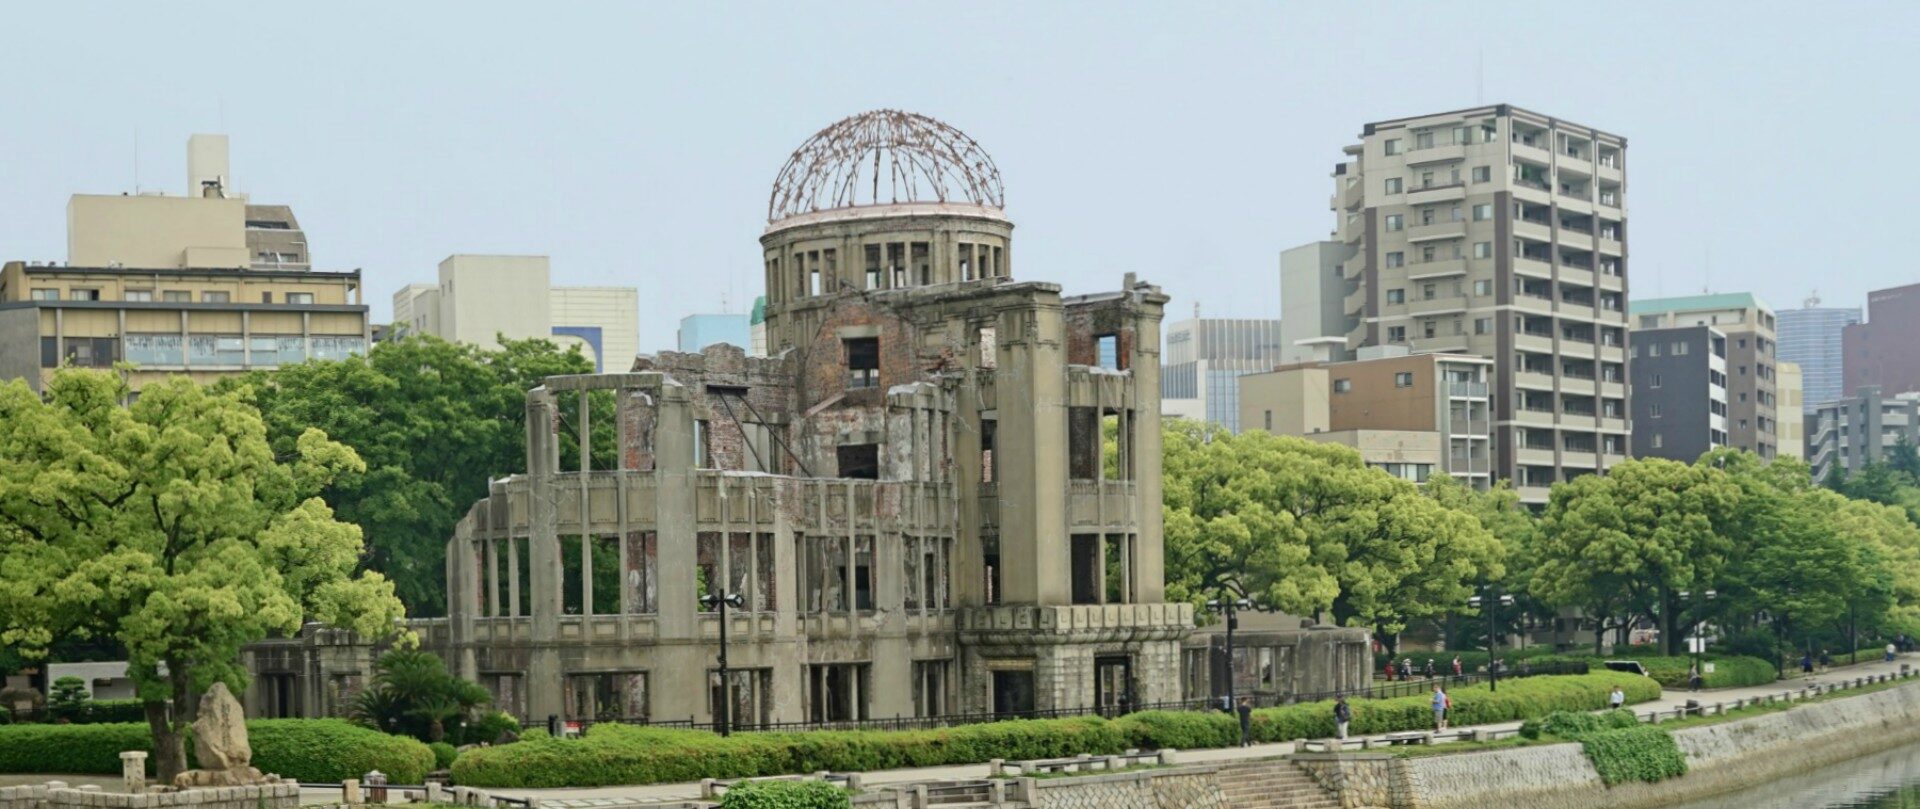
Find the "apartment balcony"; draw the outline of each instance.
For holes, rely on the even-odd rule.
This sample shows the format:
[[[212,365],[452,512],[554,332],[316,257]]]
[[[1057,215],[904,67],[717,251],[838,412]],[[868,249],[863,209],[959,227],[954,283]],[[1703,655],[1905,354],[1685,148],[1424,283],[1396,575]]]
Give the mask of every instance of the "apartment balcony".
[[[1618,257],[1624,255],[1624,244],[1618,239],[1602,235],[1596,238],[1595,242],[1597,250],[1602,253]]]
[[[1515,159],[1522,159],[1544,165],[1552,164],[1552,153],[1544,146],[1544,135],[1532,145],[1527,144],[1519,140],[1512,140],[1511,151]]]
[[[1557,414],[1551,411],[1520,408],[1514,411],[1511,423],[1522,426],[1548,428],[1557,427]]]
[[[1340,189],[1333,197],[1333,207],[1340,210],[1352,210],[1360,207],[1364,199],[1365,182],[1355,182]]]
[[[1407,305],[1408,314],[1420,316],[1430,316],[1454,314],[1461,314],[1467,311],[1468,307],[1467,299],[1459,296],[1443,296],[1428,300],[1417,300],[1409,301]]]
[[[1539,390],[1551,391],[1554,387],[1554,377],[1549,373],[1519,371],[1512,374],[1514,384],[1518,387]]]
[[[1454,454],[1450,454],[1447,458],[1445,469],[1448,474],[1456,476],[1467,475],[1485,475],[1490,474],[1491,463],[1489,457],[1473,457]]]
[[[1630,427],[1628,420],[1622,417],[1602,417],[1597,420],[1597,429],[1608,432],[1623,434],[1629,433]]]
[[[1515,447],[1515,461],[1521,465],[1540,466],[1556,466],[1556,459],[1554,451],[1550,448],[1536,448],[1525,446]]]
[[[1419,243],[1439,240],[1464,238],[1466,226],[1465,221],[1451,221],[1427,225],[1417,225],[1407,229],[1407,240],[1411,243]]]
[[[1561,380],[1561,389],[1563,393],[1578,395],[1596,395],[1596,382],[1591,378],[1562,375]]]
[[[1608,398],[1625,398],[1627,391],[1627,384],[1622,382],[1601,380],[1597,384],[1596,394]]]
[[[1542,353],[1553,353],[1555,349],[1552,338],[1550,334],[1539,334],[1524,332],[1518,332],[1513,335],[1514,350],[1531,351]]]
[[[1554,199],[1551,189],[1543,182],[1516,178],[1510,186],[1513,199],[1539,205],[1551,205]]]
[[[1449,184],[1418,188],[1407,188],[1406,193],[1408,205],[1422,205],[1464,200],[1465,196],[1465,185],[1460,183]]]
[[[1598,429],[1600,420],[1594,412],[1582,411],[1564,411],[1558,415],[1556,422],[1559,427],[1567,429],[1582,430],[1593,430]]]
[[[1575,172],[1585,177],[1593,177],[1595,173],[1595,165],[1588,156],[1578,156],[1570,155],[1563,149],[1556,153],[1556,167],[1561,170]]]
[[[1419,338],[1409,341],[1409,347],[1415,353],[1467,353],[1469,349],[1469,337],[1465,335],[1442,335],[1431,338]]]
[[[1596,311],[1595,303],[1591,301],[1582,301],[1560,300],[1554,302],[1553,309],[1555,313],[1584,320],[1593,320]]]
[[[1491,418],[1482,418],[1476,419],[1457,417],[1448,420],[1449,436],[1455,438],[1481,438],[1491,435],[1492,427]]]
[[[1537,222],[1525,219],[1514,219],[1513,224],[1513,232],[1514,236],[1545,243],[1552,241],[1552,231],[1550,225],[1544,222]]]
[[[1586,192],[1559,192],[1554,195],[1554,200],[1563,211],[1581,214],[1591,214],[1595,212],[1590,190]]]
[[[1591,287],[1595,285],[1595,274],[1592,270],[1562,265],[1559,269],[1559,281],[1568,284]]]
[[[1408,265],[1408,280],[1416,281],[1464,275],[1468,269],[1466,259],[1441,259],[1429,262],[1422,262]]]
[[[1568,448],[1563,451],[1561,458],[1563,466],[1587,469],[1599,469],[1602,461],[1596,448],[1578,449]]]
[[[1531,486],[1515,485],[1515,491],[1522,503],[1547,503],[1550,498],[1550,488],[1546,486]]]
[[[1617,159],[1615,165],[1610,166],[1602,162],[1596,162],[1594,172],[1596,177],[1617,182],[1623,179],[1623,170],[1619,167]]]
[[[1363,283],[1344,296],[1344,312],[1350,314],[1363,311],[1366,300],[1367,288]]]
[[[1622,363],[1626,362],[1626,348],[1616,345],[1601,345],[1599,349],[1596,359],[1609,362]]]
[[[1549,279],[1553,277],[1553,268],[1546,260],[1516,256],[1512,260],[1513,269],[1516,274],[1529,276],[1544,279]]]
[[[1464,160],[1466,156],[1466,147],[1461,144],[1454,143],[1413,150],[1407,154],[1407,166],[1427,165],[1445,162]]]
[[[1514,295],[1512,299],[1512,305],[1516,308],[1529,312],[1544,315],[1552,314],[1554,310],[1554,303],[1550,298],[1522,293]]]
[[[1565,357],[1581,359],[1598,359],[1596,352],[1597,346],[1592,342],[1562,337],[1559,346],[1559,353]]]
[[[1457,381],[1448,383],[1448,396],[1458,398],[1486,398],[1489,394],[1489,386],[1483,382],[1462,382]]]

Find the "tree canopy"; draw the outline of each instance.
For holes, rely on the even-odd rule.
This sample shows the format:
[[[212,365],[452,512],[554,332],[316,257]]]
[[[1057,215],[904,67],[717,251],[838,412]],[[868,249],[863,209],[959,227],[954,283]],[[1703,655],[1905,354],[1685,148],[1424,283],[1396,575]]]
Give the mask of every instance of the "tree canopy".
[[[182,377],[148,385],[129,408],[124,381],[114,372],[67,369],[53,375],[45,400],[19,380],[0,387],[0,552],[0,642],[32,652],[66,636],[111,638],[123,645],[156,742],[156,765],[167,779],[186,765],[182,734],[197,710],[197,696],[216,681],[243,688],[240,646],[276,634],[293,634],[307,619],[375,637],[391,635],[403,613],[390,582],[376,572],[353,573],[363,548],[360,528],[339,520],[317,493],[331,481],[364,468],[356,453],[319,430],[304,430],[276,455],[259,415],[241,391],[213,392]]]

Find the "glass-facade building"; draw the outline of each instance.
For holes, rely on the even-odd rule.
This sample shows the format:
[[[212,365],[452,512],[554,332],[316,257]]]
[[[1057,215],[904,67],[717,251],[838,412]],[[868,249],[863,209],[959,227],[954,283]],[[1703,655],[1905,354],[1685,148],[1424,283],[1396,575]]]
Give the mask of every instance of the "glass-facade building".
[[[1269,371],[1281,361],[1282,340],[1279,319],[1195,319],[1174,323],[1167,328],[1162,377],[1162,402],[1165,415],[1207,420],[1233,432],[1239,432],[1239,375]]]
[[[1843,333],[1845,326],[1861,322],[1861,308],[1832,308],[1808,307],[1777,311],[1777,356],[1779,360],[1799,364],[1803,374],[1803,409],[1810,414],[1821,404],[1837,400],[1849,394],[1844,389]]]

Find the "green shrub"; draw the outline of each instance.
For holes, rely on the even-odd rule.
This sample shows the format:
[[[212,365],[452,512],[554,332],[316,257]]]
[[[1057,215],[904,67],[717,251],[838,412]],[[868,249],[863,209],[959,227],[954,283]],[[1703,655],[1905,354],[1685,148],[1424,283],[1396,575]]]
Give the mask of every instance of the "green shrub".
[[[247,723],[255,768],[299,781],[330,782],[357,777],[374,768],[388,774],[391,784],[419,783],[433,766],[434,753],[424,745],[406,737],[390,736],[337,719],[291,720],[255,720]],[[119,723],[84,725],[40,725],[18,724],[0,727],[0,772],[111,774],[120,772],[119,752],[129,750],[152,750],[151,732],[145,724]],[[193,746],[190,738],[186,745],[191,759]]]
[[[463,727],[461,744],[497,744],[503,735],[510,732],[517,734],[521,731],[517,720],[509,714],[499,711],[491,711]]]
[[[88,702],[79,716],[73,719],[74,723],[90,724],[113,723],[142,723],[146,721],[143,703],[135,698],[122,700],[93,700]]]
[[[1575,740],[1600,731],[1636,726],[1639,719],[1629,710],[1613,710],[1599,713],[1556,711],[1539,718],[1526,720],[1522,725],[1519,732],[1524,738],[1535,739],[1546,736]]]
[[[1581,739],[1584,752],[1604,781],[1609,786],[1632,780],[1652,782],[1683,775],[1688,771],[1683,755],[1669,732],[1656,726],[1636,726],[1592,733]]]
[[[84,713],[91,699],[91,695],[83,678],[69,675],[58,678],[51,685],[49,698],[47,704],[48,712],[55,720],[75,721]]]
[[[728,788],[722,798],[719,809],[844,809],[850,806],[849,795],[844,789],[822,781],[748,781]]]
[[[432,752],[434,759],[434,769],[438,770],[449,769],[458,756],[458,751],[453,745],[443,742],[434,742],[427,745]]]
[[[594,724],[582,739],[554,739],[530,730],[517,743],[473,750],[461,755],[451,768],[457,784],[493,788],[555,788],[682,782],[704,778],[742,778],[822,771],[854,771],[983,762],[996,757],[1012,760],[1119,753],[1127,749],[1227,747],[1238,742],[1237,717],[1217,712],[1141,712],[1110,721],[1095,717],[1043,720],[1019,720],[916,731],[821,731],[786,733],[740,733],[724,738],[702,731],[610,724]],[[1609,692],[1618,684],[1633,703],[1658,698],[1661,688],[1648,678],[1615,672],[1504,681],[1494,694],[1484,684],[1452,691],[1456,725],[1522,720],[1559,711],[1584,711],[1605,708]],[[1264,742],[1328,736],[1333,733],[1332,702],[1313,702],[1254,711],[1252,725],[1254,738]],[[1424,695],[1386,700],[1350,700],[1355,731],[1373,733],[1432,727],[1429,697]]]

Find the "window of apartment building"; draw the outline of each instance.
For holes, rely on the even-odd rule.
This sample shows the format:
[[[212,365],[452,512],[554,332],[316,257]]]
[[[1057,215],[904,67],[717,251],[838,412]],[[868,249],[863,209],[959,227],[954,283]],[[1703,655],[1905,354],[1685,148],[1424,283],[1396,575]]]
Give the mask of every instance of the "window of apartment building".
[[[1652,374],[1650,377],[1650,388],[1660,388],[1662,385],[1662,378],[1660,374]]]
[[[1651,443],[1653,448],[1657,449],[1663,447],[1663,435],[1657,432],[1653,434]]]
[[[1430,282],[1422,284],[1422,300],[1432,300],[1436,298],[1437,288],[1436,284]]]
[[[1405,263],[1404,253],[1399,251],[1394,251],[1386,254],[1385,259],[1385,266],[1389,268],[1394,268],[1403,267]]]
[[[192,293],[188,291],[165,291],[161,293],[161,301],[173,303],[184,303],[192,301]]]
[[[1465,333],[1464,328],[1464,323],[1463,319],[1455,317],[1452,321],[1452,335],[1462,335]]]
[[[1415,149],[1426,149],[1434,147],[1434,134],[1429,131],[1424,132],[1419,132],[1415,134]]]
[[[56,301],[60,300],[60,291],[57,289],[51,289],[37,288],[30,291],[30,299],[36,301]]]
[[[1395,386],[1398,388],[1407,388],[1412,386],[1413,382],[1413,374],[1410,372],[1397,372],[1395,375]]]
[[[1404,342],[1406,339],[1406,330],[1404,326],[1393,326],[1388,328],[1387,332],[1388,336],[1387,338],[1389,342]]]
[[[849,376],[848,388],[868,388],[877,387],[879,383],[878,374],[879,369],[878,338],[873,337],[847,339],[843,341]]]
[[[1461,205],[1455,204],[1450,207],[1449,214],[1449,222],[1460,222],[1464,220],[1464,210]]]
[[[1428,188],[1432,187],[1434,183],[1434,173],[1431,171],[1424,171],[1421,175],[1421,188]]]
[[[1350,379],[1342,378],[1340,379],[1335,379],[1333,383],[1333,392],[1338,393],[1343,393],[1350,392],[1352,387]]]
[[[1400,214],[1390,214],[1385,217],[1385,229],[1390,232],[1395,232],[1403,230],[1404,226],[1404,217]]]
[[[1472,143],[1472,128],[1468,126],[1453,127],[1453,142],[1457,145],[1468,145]]]
[[[1493,281],[1489,279],[1481,279],[1473,281],[1473,294],[1476,296],[1489,296],[1493,294]]]
[[[1389,194],[1398,194],[1402,193],[1403,187],[1402,179],[1397,177],[1391,177],[1385,179],[1384,186],[1384,193]]]
[[[1387,289],[1385,298],[1388,305],[1398,305],[1405,303],[1405,293],[1404,289],[1398,288]]]
[[[1661,408],[1658,403],[1649,403],[1649,414],[1651,418],[1662,418]]]
[[[1748,394],[1746,392],[1742,392],[1738,394],[1739,398],[1738,401],[1742,403],[1746,402],[1748,398]]]
[[[1434,262],[1437,258],[1437,248],[1432,245],[1425,245],[1421,250],[1422,262]]]
[[[230,293],[223,291],[206,291],[201,293],[201,301],[204,303],[226,303],[230,302]]]
[[[1647,345],[1649,357],[1658,357],[1662,356],[1662,351],[1660,343],[1650,343]]]
[[[285,295],[285,303],[292,305],[312,305],[314,302],[314,293],[306,293],[292,292]]]
[[[153,290],[127,290],[124,294],[124,299],[129,302],[151,302],[153,299]]]
[[[1450,169],[1449,174],[1449,183],[1457,185],[1461,183],[1461,173],[1460,168],[1456,166]]]
[[[273,293],[269,291],[261,292],[261,302],[264,304],[268,304],[272,303],[272,297]]]
[[[1273,431],[1273,412],[1271,409],[1263,410],[1263,429],[1270,433]]]
[[[1747,376],[1747,366],[1741,364],[1738,368],[1738,374],[1741,376]]]
[[[1421,225],[1425,226],[1434,224],[1435,220],[1435,212],[1433,208],[1429,207],[1420,210]]]
[[[1493,205],[1490,203],[1482,203],[1474,205],[1472,215],[1473,221],[1486,221],[1492,219]]]
[[[1401,154],[1402,150],[1402,143],[1400,139],[1387,139],[1384,144],[1384,154],[1390,156]]]
[[[1423,337],[1429,339],[1434,338],[1437,334],[1437,326],[1435,321],[1431,320],[1427,320],[1422,323]]]
[[[1477,335],[1484,335],[1490,333],[1492,329],[1493,319],[1489,317],[1487,318],[1476,318],[1474,322],[1474,333]]]
[[[1482,142],[1491,143],[1497,139],[1497,125],[1492,119],[1481,123],[1481,130]]]
[[[1491,166],[1477,166],[1472,168],[1471,178],[1474,183],[1481,183],[1490,182],[1491,178]]]

